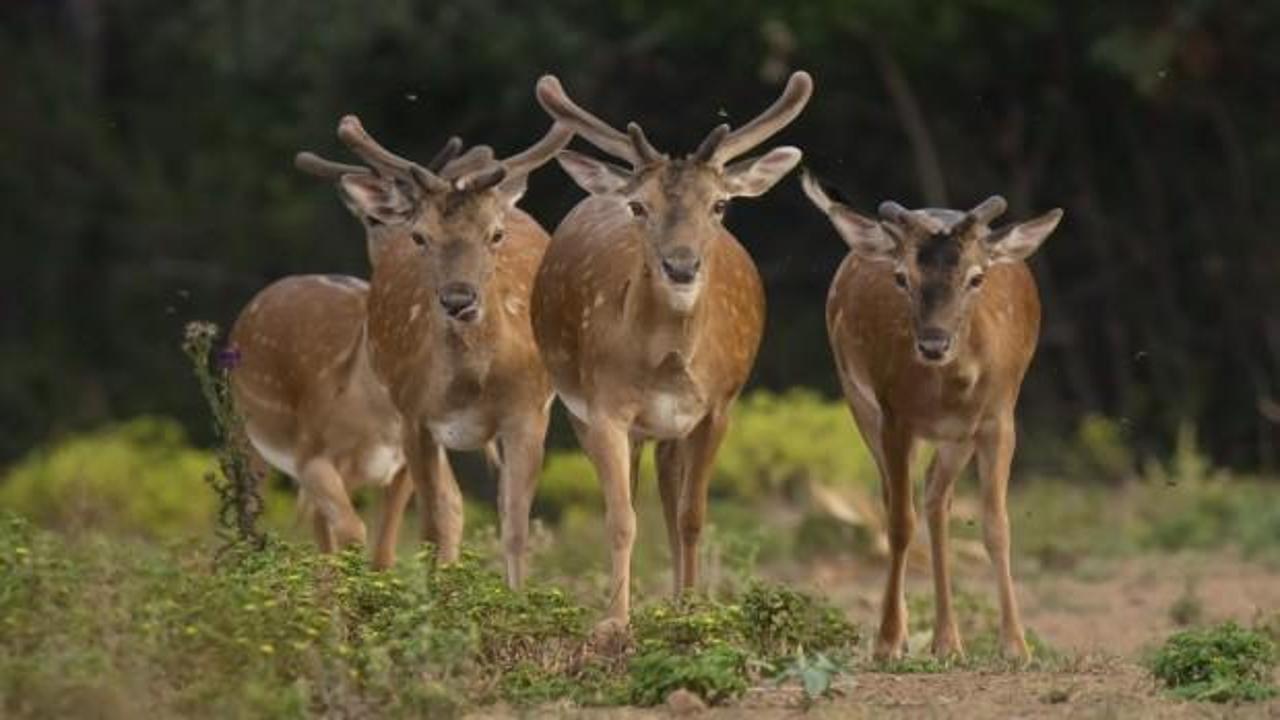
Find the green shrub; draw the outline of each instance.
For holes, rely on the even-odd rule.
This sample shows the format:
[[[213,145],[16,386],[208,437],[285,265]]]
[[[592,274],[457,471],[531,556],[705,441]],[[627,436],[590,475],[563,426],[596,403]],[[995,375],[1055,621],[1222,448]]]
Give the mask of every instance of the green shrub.
[[[1190,700],[1221,702],[1257,701],[1277,696],[1277,690],[1271,678],[1277,662],[1277,651],[1274,642],[1263,633],[1242,628],[1232,621],[1210,628],[1185,631],[1173,634],[1155,654],[1151,662],[1151,670],[1154,676],[1177,695]]]
[[[631,683],[630,703],[643,706],[656,705],[663,702],[671,692],[682,688],[694,692],[711,704],[718,703],[738,696],[748,688],[747,656],[742,650],[723,644],[715,644],[698,653],[690,655],[664,649],[655,649],[638,655],[631,661],[629,674]]]
[[[212,529],[216,501],[203,485],[202,477],[216,468],[213,454],[190,447],[181,428],[173,419],[144,417],[66,439],[50,447],[34,450],[13,469],[0,487],[0,504],[46,526],[67,529],[96,529],[161,537],[202,534]]]
[[[809,482],[870,484],[876,482],[877,472],[846,407],[841,402],[825,400],[812,390],[794,389],[781,394],[757,391],[743,397],[734,406],[729,433],[717,457],[715,473],[711,486],[712,493],[750,499],[791,492]]]

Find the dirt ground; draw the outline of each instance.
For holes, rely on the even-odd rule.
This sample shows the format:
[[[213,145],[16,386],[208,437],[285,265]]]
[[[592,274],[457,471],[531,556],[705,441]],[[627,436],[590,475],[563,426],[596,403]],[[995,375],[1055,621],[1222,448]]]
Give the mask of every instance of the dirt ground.
[[[1066,670],[1007,672],[956,671],[934,674],[851,673],[836,682],[836,695],[804,710],[798,688],[757,687],[733,705],[697,712],[697,717],[765,719],[798,717],[821,718],[1155,718],[1280,717],[1280,700],[1241,707],[1181,702],[1160,691],[1140,663],[1145,652],[1177,628],[1171,609],[1182,597],[1192,597],[1202,623],[1233,618],[1247,623],[1259,614],[1280,609],[1280,574],[1266,566],[1241,560],[1238,553],[1226,551],[1212,554],[1149,555],[1105,562],[1064,573],[1024,571],[1018,581],[1025,624],[1055,648],[1073,656]],[[866,628],[874,628],[882,568],[857,568],[846,565],[816,568],[808,584],[826,592]],[[561,705],[513,713],[509,708],[489,708],[474,717],[563,717],[636,719],[674,716],[669,708],[590,710]],[[968,562],[957,568],[957,587],[993,599],[995,590],[983,563]],[[931,592],[926,566],[913,568],[909,593]]]

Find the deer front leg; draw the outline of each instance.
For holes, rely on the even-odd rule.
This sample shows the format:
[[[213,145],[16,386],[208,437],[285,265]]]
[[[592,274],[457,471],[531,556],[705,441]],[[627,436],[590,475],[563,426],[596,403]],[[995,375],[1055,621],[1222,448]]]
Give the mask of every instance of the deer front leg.
[[[373,549],[372,563],[374,568],[381,570],[390,568],[394,564],[401,523],[409,499],[413,493],[413,483],[407,466],[400,469],[383,492],[380,523],[377,541]]]
[[[298,477],[303,490],[314,505],[318,519],[314,521],[318,540],[323,550],[331,550],[335,546],[340,549],[353,544],[363,544],[366,539],[366,528],[352,505],[341,477],[334,465],[325,457],[314,457],[304,464]]]
[[[1001,615],[1000,641],[1002,650],[1007,656],[1019,659],[1029,659],[1029,653],[1019,615],[1011,573],[1010,548],[1010,529],[1007,508],[1007,491],[1010,469],[1015,446],[1015,431],[1013,416],[1009,413],[982,428],[978,440],[977,451],[982,490],[984,543],[995,572],[998,586]]]
[[[956,625],[952,605],[948,549],[948,521],[955,482],[973,454],[973,444],[969,442],[952,443],[939,442],[927,474],[925,506],[931,542],[931,556],[935,594],[935,615],[932,648],[934,655],[940,658],[951,656],[963,656],[963,648]]]
[[[500,479],[501,517],[501,533],[506,566],[506,580],[512,589],[520,588],[527,576],[527,543],[530,513],[544,454],[544,443],[549,417],[547,412],[540,411],[537,415],[518,424],[501,438],[503,460]]]
[[[406,458],[416,494],[423,539],[435,545],[438,559],[444,563],[456,562],[459,555],[463,523],[463,503],[459,488],[443,447],[437,443],[426,428],[415,422],[406,422]]]
[[[699,571],[698,547],[701,532],[705,522],[708,488],[716,454],[723,439],[728,426],[728,414],[721,409],[713,409],[680,444],[684,474],[680,497],[678,521],[681,550],[681,561],[682,575],[679,591],[686,592],[696,587]]]
[[[881,623],[874,651],[875,658],[881,660],[895,659],[903,655],[908,629],[908,619],[904,593],[906,554],[914,532],[915,518],[909,469],[913,441],[908,433],[896,428],[887,428],[882,437],[882,455],[884,459],[882,470],[883,493],[886,505],[890,551],[890,567],[883,598]]]
[[[610,590],[611,598],[606,618],[596,628],[597,637],[605,638],[617,635],[624,630],[629,620],[629,599],[631,555],[636,531],[636,519],[632,504],[629,470],[630,439],[628,435],[627,424],[606,416],[593,414],[587,424],[575,419],[573,424],[581,445],[596,469],[603,493],[606,507],[606,528],[612,561]]]
[[[657,477],[665,524],[667,530],[673,573],[673,595],[677,597],[681,594],[683,578],[681,544],[678,523],[678,508],[683,476],[680,447],[677,441],[665,440],[657,443],[655,454]]]

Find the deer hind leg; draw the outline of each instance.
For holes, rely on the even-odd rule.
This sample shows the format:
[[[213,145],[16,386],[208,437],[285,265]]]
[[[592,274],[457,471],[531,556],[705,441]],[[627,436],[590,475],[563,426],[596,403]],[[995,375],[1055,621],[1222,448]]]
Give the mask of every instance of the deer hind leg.
[[[982,491],[984,543],[996,574],[1001,612],[1000,640],[1002,651],[1009,657],[1027,659],[1029,655],[1018,611],[1011,572],[1010,549],[1010,529],[1007,508],[1007,491],[1011,463],[1015,446],[1015,433],[1013,417],[1007,416],[999,419],[989,428],[984,428],[980,437],[977,449]]]
[[[316,515],[320,517],[316,526],[319,537],[319,522],[323,521],[332,535],[332,545],[341,548],[354,544],[364,544],[366,540],[366,530],[364,524],[352,506],[340,474],[327,458],[317,457],[309,460],[304,464],[299,475],[299,481],[310,502],[314,505]],[[322,540],[322,548],[329,543]]]
[[[935,614],[932,650],[936,657],[963,656],[963,648],[956,625],[952,604],[948,549],[948,522],[955,482],[972,456],[974,448],[971,442],[951,443],[939,442],[927,474],[925,506],[931,542],[931,555],[935,594]]]
[[[406,456],[416,495],[423,539],[435,545],[438,559],[446,564],[458,561],[463,527],[463,505],[461,493],[444,449],[437,443],[426,428],[414,423],[406,423]]]
[[[874,651],[875,658],[882,660],[900,658],[905,648],[908,628],[908,618],[904,594],[906,554],[916,526],[909,470],[913,441],[909,434],[901,430],[889,429],[883,435],[881,444],[883,461],[882,470],[883,491],[886,499],[890,553],[890,567],[882,603],[881,623]]]
[[[612,561],[610,592],[611,598],[606,619],[596,627],[597,638],[608,638],[622,631],[629,621],[631,556],[636,532],[636,520],[631,498],[630,467],[630,440],[625,423],[593,414],[591,422],[586,423],[573,419],[573,426],[581,445],[596,469],[605,500],[606,510],[605,521]]]
[[[501,440],[503,461],[500,469],[501,533],[506,566],[506,580],[512,589],[520,588],[527,576],[527,546],[530,513],[544,454],[544,444],[549,416],[547,412],[539,412],[537,416],[518,425],[516,429],[504,435]]]
[[[687,592],[697,585],[699,570],[698,546],[706,515],[708,488],[715,457],[728,426],[728,414],[721,410],[714,410],[694,428],[689,436],[680,442],[684,473],[678,511],[678,522],[681,547],[681,562],[682,574],[680,591]]]
[[[677,513],[683,477],[680,447],[677,441],[665,440],[657,443],[655,453],[658,485],[670,550],[673,573],[673,595],[678,597],[682,590],[681,582],[683,578],[681,544]]]
[[[413,483],[407,468],[403,467],[396,473],[391,482],[384,490],[381,508],[381,516],[377,540],[373,550],[372,561],[373,567],[380,570],[389,568],[394,564],[401,523],[408,502],[413,493]]]

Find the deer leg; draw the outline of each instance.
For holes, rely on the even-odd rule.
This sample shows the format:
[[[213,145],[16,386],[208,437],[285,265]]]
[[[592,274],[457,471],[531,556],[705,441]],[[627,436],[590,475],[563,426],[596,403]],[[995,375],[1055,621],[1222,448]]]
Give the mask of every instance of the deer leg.
[[[354,544],[364,544],[366,540],[366,530],[364,524],[352,506],[341,476],[331,462],[323,457],[316,457],[306,461],[299,474],[299,482],[315,506],[315,512],[321,516],[333,538],[334,545],[339,549]]]
[[[375,569],[388,569],[394,564],[400,528],[406,506],[413,492],[413,483],[407,467],[403,467],[396,473],[391,482],[384,490],[381,508],[381,516],[377,540],[373,550],[372,563]]]
[[[963,648],[955,621],[952,605],[948,547],[948,520],[955,482],[973,454],[973,444],[969,442],[953,443],[939,442],[927,474],[925,506],[931,542],[931,556],[935,593],[935,614],[932,650],[936,657],[963,656]]]
[[[995,572],[998,586],[1001,615],[1000,639],[1002,651],[1008,656],[1021,659],[1030,658],[1019,616],[1011,572],[1010,549],[1010,529],[1007,508],[1007,491],[1011,463],[1016,442],[1013,417],[1009,415],[1000,418],[981,430],[977,451],[982,490],[984,543]]]
[[[593,415],[590,424],[575,420],[573,424],[581,445],[596,468],[606,504],[606,530],[611,552],[611,598],[606,619],[596,627],[597,637],[609,637],[623,630],[629,621],[630,564],[636,529],[636,520],[632,503],[629,473],[630,440],[625,424],[612,419]]]
[[[908,619],[904,594],[906,555],[914,530],[915,518],[909,469],[913,441],[909,434],[899,429],[888,428],[882,436],[884,466],[882,470],[883,492],[886,498],[890,552],[890,567],[882,603],[881,624],[874,652],[876,659],[896,659],[902,655],[907,635]]]
[[[683,476],[679,446],[677,441],[665,440],[657,443],[655,454],[658,484],[670,549],[673,572],[673,595],[678,597],[682,589],[681,582],[683,575],[681,545],[678,523],[677,512]]]
[[[527,561],[526,552],[531,508],[543,459],[545,438],[549,417],[548,412],[539,412],[536,417],[521,423],[509,433],[504,434],[501,440],[503,461],[501,467],[500,488],[501,506],[501,533],[506,566],[506,577],[509,587],[517,590],[523,583],[527,574]]]
[[[728,413],[714,409],[680,444],[684,459],[682,463],[684,474],[680,498],[678,523],[680,532],[682,577],[679,590],[686,593],[697,585],[699,567],[698,547],[701,533],[705,522],[708,488],[715,457],[728,426]]]
[[[458,560],[463,524],[463,506],[461,494],[443,447],[437,444],[426,428],[411,422],[406,424],[406,456],[416,495],[423,539],[435,545],[438,560],[445,563],[452,563]]]
[[[335,552],[336,548],[336,540],[328,522],[320,511],[318,507],[312,506],[307,510],[317,545],[321,553],[328,554]]]

